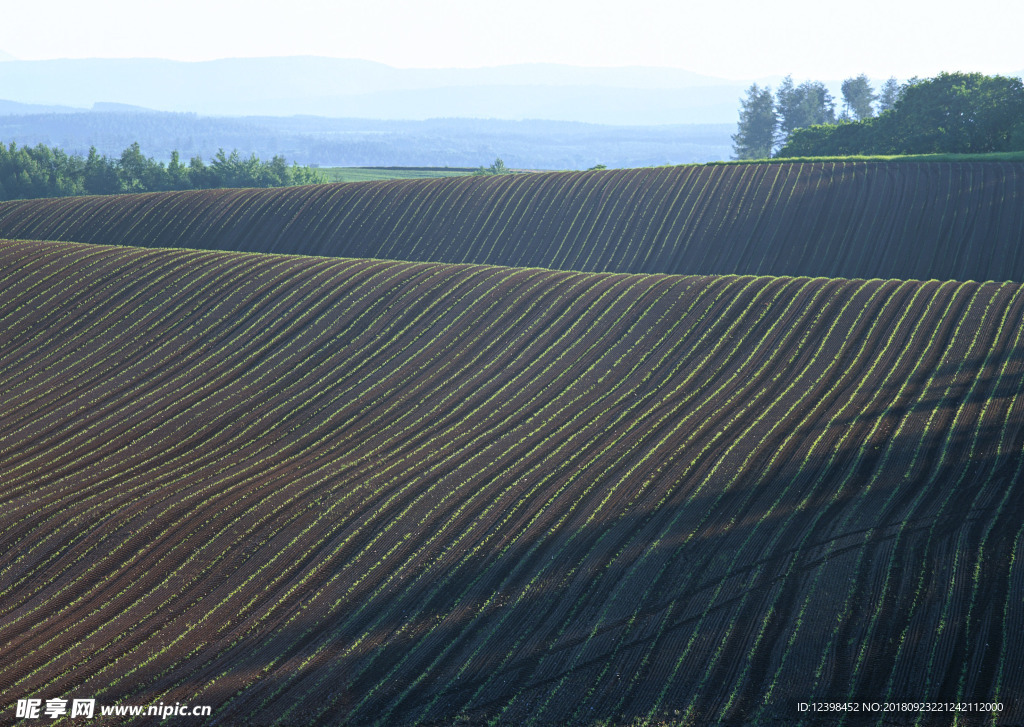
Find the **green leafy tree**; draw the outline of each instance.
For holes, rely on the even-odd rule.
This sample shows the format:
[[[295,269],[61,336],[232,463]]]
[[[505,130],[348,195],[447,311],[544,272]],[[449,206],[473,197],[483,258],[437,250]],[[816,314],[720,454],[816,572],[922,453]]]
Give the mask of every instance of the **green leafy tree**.
[[[41,144],[31,148],[20,148],[12,141],[9,146],[0,145],[0,199],[18,199],[89,194],[108,194],[130,192],[147,192],[177,189],[208,189],[226,186],[245,187],[275,187],[326,182],[323,174],[308,167],[288,166],[284,157],[276,156],[269,162],[261,162],[255,154],[244,160],[236,150],[229,155],[221,149],[208,167],[199,156],[191,159],[188,165],[183,164],[177,151],[173,151],[168,165],[143,155],[138,143],[133,143],[114,160],[99,154],[93,146],[86,158],[68,154],[57,147],[49,148]]]
[[[173,178],[168,169],[163,163],[144,156],[139,148],[139,144],[135,142],[123,151],[116,165],[120,181],[122,192],[144,192],[163,191],[182,188],[179,184],[182,180]],[[177,169],[175,173],[180,173],[182,169]]]
[[[290,184],[295,185],[301,185],[322,184],[327,182],[327,177],[323,172],[310,166],[301,166],[294,161],[288,172]]]
[[[191,183],[188,172],[188,166],[181,162],[179,152],[175,149],[171,154],[171,160],[167,167],[167,172],[170,188],[176,190],[185,190],[191,188]]]
[[[877,116],[860,122],[795,130],[777,155],[782,157],[863,154],[883,154],[982,153],[1024,150],[1024,83],[1020,79],[970,73],[944,73],[934,78],[923,80],[913,79],[901,87],[893,107]]]
[[[1009,150],[1016,151],[1024,151],[1024,118],[1021,121],[1017,122],[1011,130],[1008,136],[1008,144]]]
[[[869,80],[864,73],[857,77],[844,80],[841,85],[841,90],[844,102],[844,111],[845,115],[859,121],[872,117],[874,113],[872,106],[877,97],[874,93]]]
[[[816,81],[807,81],[795,87],[791,76],[787,76],[776,93],[776,108],[779,118],[779,139],[784,142],[795,129],[804,128],[817,124],[830,124],[836,122],[834,99],[824,84]]]
[[[127,193],[149,191],[146,184],[148,175],[147,160],[142,154],[137,141],[122,151],[117,165],[121,186],[120,191]]]
[[[264,165],[265,171],[265,176],[269,186],[278,187],[291,185],[294,181],[290,174],[290,170],[284,157],[279,155],[275,155],[270,162]]]
[[[195,189],[209,189],[221,187],[220,181],[214,172],[203,160],[200,155],[190,158],[188,169],[188,176],[191,183]]]
[[[732,137],[734,159],[761,159],[770,157],[776,137],[779,120],[774,105],[772,93],[769,87],[761,88],[755,83],[748,89],[746,99],[742,99],[737,131]]]
[[[237,150],[233,150],[229,156],[222,147],[215,155],[210,164],[210,171],[218,181],[218,186],[225,187],[233,187],[252,186],[245,184],[246,179],[243,170],[243,163]]]
[[[1021,79],[970,73],[942,73],[937,77],[909,84],[903,89],[892,110],[896,117],[894,145],[899,153],[981,153],[1012,150],[1014,128],[1024,117],[1024,84]]]
[[[3,187],[3,199],[21,199],[56,196],[66,196],[85,193],[82,178],[85,164],[81,158],[67,154],[58,148],[50,148],[40,144],[35,147],[18,147],[13,141],[8,147],[0,146],[0,183]]]
[[[489,168],[485,168],[482,166],[473,173],[477,175],[498,175],[511,174],[512,172],[505,165],[502,159],[499,157],[491,164]]]
[[[86,194],[95,195],[113,194],[120,191],[120,183],[117,171],[112,162],[104,155],[99,155],[95,147],[91,147],[88,156],[85,161],[83,176],[84,190]]]

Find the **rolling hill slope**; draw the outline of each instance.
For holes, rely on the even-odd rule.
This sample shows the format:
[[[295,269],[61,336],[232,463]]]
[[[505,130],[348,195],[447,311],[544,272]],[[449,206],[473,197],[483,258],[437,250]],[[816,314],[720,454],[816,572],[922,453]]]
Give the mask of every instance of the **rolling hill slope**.
[[[226,190],[0,203],[0,238],[43,239],[139,246],[163,246],[330,256],[504,265],[601,272],[695,274],[801,275],[829,277],[1024,281],[1024,162],[818,162],[759,165],[694,166],[431,180],[409,180],[269,190]]]
[[[666,719],[685,724],[762,724],[799,719],[799,701],[1004,703],[959,715],[965,725],[1024,721],[1024,654],[1024,396],[1024,292],[1019,284],[784,277],[601,274],[490,266],[150,249],[53,242],[5,242],[0,244],[0,639],[0,719],[9,719],[15,699],[89,696],[104,704],[210,704],[213,724],[594,724]],[[237,221],[250,192],[221,210],[241,241],[263,233]],[[265,217],[283,216],[309,189],[266,197]],[[887,713],[890,724],[946,724],[949,713]],[[152,199],[132,235],[155,229],[171,195]],[[847,714],[848,724],[877,723],[881,715]]]

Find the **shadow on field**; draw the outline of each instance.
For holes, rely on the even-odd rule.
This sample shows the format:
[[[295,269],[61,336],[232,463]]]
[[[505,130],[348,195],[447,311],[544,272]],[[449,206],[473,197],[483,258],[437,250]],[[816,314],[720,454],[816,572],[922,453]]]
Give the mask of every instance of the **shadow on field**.
[[[976,419],[981,407],[996,407],[1005,412],[1014,398],[1024,392],[1024,347],[1017,346],[1003,355],[989,359],[984,355],[971,356],[955,364],[945,364],[919,371],[906,379],[884,386],[879,401],[886,404],[896,398],[901,389],[912,392],[926,391],[925,395],[914,400],[905,399],[894,406],[877,405],[855,417],[844,417],[838,420],[838,424],[849,425],[868,419],[887,417],[894,421],[923,414],[943,422],[963,406],[964,410],[962,415]]]
[[[1021,164],[904,162],[900,163],[845,163],[840,171],[825,165],[805,165],[795,184],[783,188],[789,198],[766,205],[765,211],[745,207],[739,212],[746,217],[735,224],[745,232],[738,239],[750,240],[744,250],[745,258],[731,267],[722,264],[705,271],[719,273],[925,280],[1024,281],[1024,258],[1016,241],[1024,228],[1024,207],[1020,203]]]
[[[1024,514],[1024,401],[1020,401],[1024,350],[1006,345],[996,359],[968,358],[954,366],[926,363],[919,372],[859,388],[856,401],[830,391],[817,414],[795,414],[792,422],[763,421],[757,406],[720,410],[712,400],[691,423],[689,410],[669,407],[635,438],[613,438],[599,421],[580,450],[555,459],[541,445],[561,432],[562,420],[534,436],[539,445],[502,453],[493,477],[459,474],[461,459],[387,487],[316,525],[332,502],[317,489],[280,503],[281,532],[238,538],[235,549],[216,553],[218,578],[200,581],[180,602],[159,594],[180,611],[176,621],[155,606],[136,630],[150,635],[129,648],[135,634],[91,621],[100,606],[136,597],[113,565],[85,589],[9,638],[20,641],[0,675],[6,698],[0,718],[10,723],[14,701],[29,695],[56,698],[46,685],[88,684],[91,676],[121,677],[110,664],[125,654],[138,668],[103,695],[107,702],[211,705],[212,718],[174,717],[174,724],[264,725],[628,724],[646,718],[700,725],[790,723],[801,718],[800,702],[1005,702],[997,725],[1024,722],[1024,675],[1018,667],[1024,645],[1020,535]],[[90,560],[107,542],[62,561],[63,541],[36,558],[43,563],[26,589]],[[3,611],[0,628],[40,610],[32,601]],[[22,565],[14,552],[0,556],[2,588]],[[167,564],[156,556],[136,566],[141,581]],[[848,715],[848,724],[878,723],[879,713]],[[914,713],[885,715],[892,724],[914,723]],[[966,714],[964,724],[992,723],[988,714]],[[336,492],[363,484],[338,475]],[[268,486],[291,493],[284,477]],[[218,507],[199,513],[214,523]],[[945,713],[922,724],[946,724]],[[297,464],[294,480],[311,476]],[[301,548],[287,548],[312,530]]]
[[[408,542],[391,561],[349,577],[350,595],[330,611],[308,590],[285,596],[286,607],[232,647],[188,641],[195,658],[157,680],[147,694],[173,687],[160,699],[214,705],[215,717],[196,724],[540,724],[627,724],[642,718],[695,723],[761,724],[800,719],[797,703],[817,701],[1005,701],[999,725],[1022,721],[1024,705],[1013,701],[1022,677],[1008,666],[1024,646],[1024,632],[1014,627],[1012,606],[1023,598],[1024,578],[1010,574],[1014,543],[1024,512],[1020,478],[1024,428],[1020,407],[1010,412],[1014,384],[989,377],[970,395],[961,386],[946,398],[933,397],[915,380],[888,410],[892,428],[868,415],[836,423],[821,446],[809,449],[817,430],[764,440],[742,473],[734,472],[727,437],[692,461],[682,453],[661,464],[663,475],[627,508],[616,492],[637,494],[642,473],[620,481],[628,460],[592,489],[580,483],[549,499],[538,496],[512,527],[501,523],[502,512],[474,526],[461,520],[418,557],[412,553],[437,531],[415,527],[415,516],[399,521],[390,543]],[[950,429],[952,415],[963,402],[980,410]],[[879,714],[850,714],[848,724],[876,723]],[[886,716],[893,725],[913,723],[915,714]],[[988,715],[965,715],[967,724],[991,723]],[[496,533],[492,546],[473,550],[486,533]]]

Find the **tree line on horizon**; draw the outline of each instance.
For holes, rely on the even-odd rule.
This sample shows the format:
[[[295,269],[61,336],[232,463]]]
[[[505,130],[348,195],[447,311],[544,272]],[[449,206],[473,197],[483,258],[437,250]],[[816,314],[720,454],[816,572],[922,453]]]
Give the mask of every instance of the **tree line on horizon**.
[[[944,73],[930,79],[913,78],[902,85],[890,77],[876,94],[865,74],[842,81],[843,107],[837,116],[835,100],[823,82],[809,81],[796,85],[788,75],[773,95],[771,88],[752,84],[741,104],[737,133],[732,136],[735,160],[786,157],[1000,152],[1024,150],[1024,84],[1021,79],[975,73]]]
[[[244,159],[236,149],[229,154],[220,149],[208,165],[200,156],[192,157],[187,164],[182,162],[177,151],[172,152],[170,162],[165,164],[143,155],[137,141],[115,158],[99,154],[93,146],[86,157],[43,145],[18,147],[14,141],[7,145],[0,143],[0,201],[38,198],[238,187],[279,187],[326,182],[323,173],[315,169],[288,163],[283,156],[275,156],[269,161],[262,161],[254,154]]]

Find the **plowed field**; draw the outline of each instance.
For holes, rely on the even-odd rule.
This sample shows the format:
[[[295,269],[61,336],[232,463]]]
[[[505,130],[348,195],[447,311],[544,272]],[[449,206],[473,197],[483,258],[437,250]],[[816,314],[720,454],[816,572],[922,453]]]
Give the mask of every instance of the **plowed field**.
[[[180,247],[312,255],[540,267],[567,270],[634,273],[791,275],[863,278],[1024,281],[1024,162],[821,162],[660,168],[376,182],[265,190],[220,190],[0,203],[0,238],[60,240],[119,245]]]
[[[488,266],[134,248],[54,242],[3,242],[0,256],[0,721],[13,723],[17,699],[90,697],[102,704],[209,704],[212,724],[769,724],[837,724],[835,713],[798,712],[798,703],[1003,703],[958,714],[961,725],[1024,723],[1024,291],[1019,284],[784,277],[604,274]],[[954,714],[920,709],[843,715],[846,724],[950,724]],[[133,213],[139,237],[162,215],[177,225],[170,196],[149,197],[152,215]],[[112,199],[55,202],[52,214],[73,229],[75,209],[129,204]],[[311,191],[289,190],[266,201],[280,206]],[[258,233],[239,224],[234,244]]]

